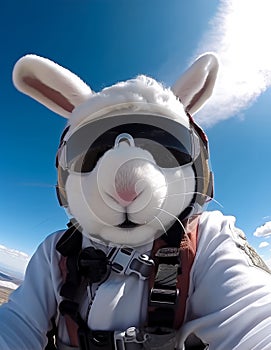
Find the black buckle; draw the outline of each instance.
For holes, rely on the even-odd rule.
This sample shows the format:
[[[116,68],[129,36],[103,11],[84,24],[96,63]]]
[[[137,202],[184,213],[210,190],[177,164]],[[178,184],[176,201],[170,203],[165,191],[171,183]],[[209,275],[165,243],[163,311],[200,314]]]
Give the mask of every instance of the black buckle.
[[[78,336],[80,348],[82,350],[113,350],[115,349],[114,342],[114,332],[112,331],[94,331],[86,327],[84,328],[79,328],[78,331]]]
[[[174,326],[175,314],[177,306],[179,302],[179,289],[177,288],[178,276],[180,272],[180,253],[179,248],[173,247],[166,247],[158,250],[155,256],[157,269],[153,287],[150,292],[149,297],[149,305],[150,307],[148,317],[148,326],[159,328],[162,327],[173,328]]]
[[[180,254],[179,249],[180,248],[172,247],[163,247],[165,248],[161,248],[156,252],[155,256],[161,258],[168,258],[179,257]]]
[[[169,289],[164,289],[152,288],[151,292],[150,293],[150,306],[155,307],[168,307],[175,308],[178,302],[179,294],[179,289],[173,289],[175,290]]]
[[[164,247],[166,248],[161,248],[156,252],[155,257],[159,260],[159,264],[178,265],[180,268],[180,253],[179,248],[173,247]]]

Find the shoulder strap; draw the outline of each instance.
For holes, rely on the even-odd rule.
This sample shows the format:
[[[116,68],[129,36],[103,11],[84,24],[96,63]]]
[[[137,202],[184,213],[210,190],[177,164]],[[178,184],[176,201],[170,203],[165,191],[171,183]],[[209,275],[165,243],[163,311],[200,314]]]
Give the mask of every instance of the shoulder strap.
[[[76,347],[78,346],[78,324],[72,319],[70,315],[66,314],[63,315],[63,316],[65,320],[66,327],[70,341],[70,345]],[[60,259],[59,266],[59,268],[61,272],[62,280],[65,281],[66,281],[68,271],[67,270],[67,257],[65,257],[62,255]]]
[[[82,233],[73,226],[69,224],[69,227],[62,236],[58,242],[56,248],[59,253],[60,251],[61,257],[59,263],[59,267],[61,274],[63,282],[60,294],[66,298],[66,294],[72,294],[71,297],[75,295],[79,282],[77,273],[76,268],[77,263],[75,261],[82,247]],[[76,347],[78,346],[78,325],[69,314],[65,312],[63,315],[65,322],[70,341],[70,345]],[[65,305],[66,300],[64,299],[62,303],[59,305],[59,309]]]
[[[181,264],[181,272],[178,276],[177,283],[177,289],[181,290],[179,303],[177,311],[175,317],[175,328],[178,329],[182,324],[184,320],[186,308],[186,301],[188,296],[190,281],[190,273],[196,254],[197,250],[198,234],[199,220],[200,216],[197,216],[190,220],[186,227],[186,231],[180,244]]]
[[[59,265],[63,281],[63,283],[59,294],[64,298],[59,305],[59,310],[62,316],[64,316],[67,330],[69,335],[71,346],[78,346],[78,330],[87,328],[86,322],[81,317],[79,312],[78,293],[84,284],[85,288],[88,283],[94,283],[99,282],[103,279],[107,272],[107,268],[108,262],[106,254],[101,250],[90,247],[82,249],[82,233],[73,226],[70,225],[58,242],[56,248],[61,254]]]
[[[155,263],[156,269],[151,276],[150,283],[151,298],[150,298],[148,318],[149,326],[159,327],[163,322],[166,314],[166,324],[170,327],[177,329],[181,326],[184,320],[186,308],[186,301],[188,296],[190,277],[190,271],[193,264],[197,249],[197,241],[199,218],[201,216],[196,216],[189,219],[185,226],[185,232],[181,235],[179,232],[178,248],[170,246],[164,239],[157,239],[154,243],[152,254]],[[153,291],[156,293],[155,297],[151,296]],[[170,276],[170,278],[165,278],[165,273]],[[152,299],[156,299],[154,303]]]

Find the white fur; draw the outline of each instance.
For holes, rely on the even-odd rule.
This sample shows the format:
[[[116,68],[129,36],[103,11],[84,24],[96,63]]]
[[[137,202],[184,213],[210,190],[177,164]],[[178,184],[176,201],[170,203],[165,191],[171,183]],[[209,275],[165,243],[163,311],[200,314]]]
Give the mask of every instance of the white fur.
[[[119,112],[120,114],[147,113],[159,114],[172,119],[188,127],[189,127],[188,120],[182,104],[178,101],[176,97],[170,89],[167,89],[153,79],[142,75],[134,79],[119,83],[104,89],[100,92],[92,95],[89,99],[75,109],[70,116],[69,123],[72,130],[84,122],[100,118],[102,116],[107,116]]]

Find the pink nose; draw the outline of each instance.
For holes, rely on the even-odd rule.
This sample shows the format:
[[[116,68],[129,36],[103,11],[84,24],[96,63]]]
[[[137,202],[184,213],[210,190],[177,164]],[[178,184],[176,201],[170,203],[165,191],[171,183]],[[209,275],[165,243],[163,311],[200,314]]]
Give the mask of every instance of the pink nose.
[[[138,195],[133,188],[129,188],[123,189],[120,188],[116,190],[118,195],[123,201],[131,203],[137,196]]]

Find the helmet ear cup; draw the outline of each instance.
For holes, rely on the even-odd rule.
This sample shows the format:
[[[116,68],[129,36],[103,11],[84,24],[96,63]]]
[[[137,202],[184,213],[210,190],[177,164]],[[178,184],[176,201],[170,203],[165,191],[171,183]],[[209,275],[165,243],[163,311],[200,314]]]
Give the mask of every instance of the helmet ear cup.
[[[69,175],[67,170],[63,170],[60,166],[57,167],[58,173],[58,180],[56,188],[57,197],[60,205],[61,206],[66,207],[64,208],[68,207],[67,195],[66,194],[65,186],[68,175]]]
[[[206,201],[213,199],[214,195],[214,181],[213,172],[210,171],[209,173],[210,177],[209,178],[209,182],[206,194]]]
[[[204,149],[202,149],[202,159],[203,179],[203,185],[202,189],[203,199],[202,197],[203,203],[200,203],[203,205],[204,203],[212,198],[213,186],[213,177],[211,172],[209,168],[208,159],[208,154],[206,150]]]
[[[63,169],[59,164],[59,157],[63,143],[64,143],[64,138],[68,131],[69,130],[69,126],[67,126],[64,130],[62,134],[60,139],[60,143],[56,157],[55,165],[57,169],[58,173],[58,179],[56,187],[56,192],[57,196],[60,206],[67,207],[68,207],[67,197],[65,187],[66,182],[68,175],[68,171]]]
[[[192,202],[197,204],[202,207],[204,204],[213,198],[213,174],[210,169],[209,162],[209,156],[208,139],[205,133],[201,127],[196,123],[190,114],[186,112],[188,117],[190,121],[190,125],[192,129],[198,135],[199,139],[199,143],[200,151],[199,155],[196,159],[193,164],[193,168],[195,173],[196,181],[196,194]]]
[[[194,170],[196,179],[196,195],[194,200],[198,205],[202,206],[208,201],[213,198],[213,175],[211,171],[210,171],[208,159],[209,159],[208,147],[205,140],[203,141],[200,137],[200,153],[193,165]]]

